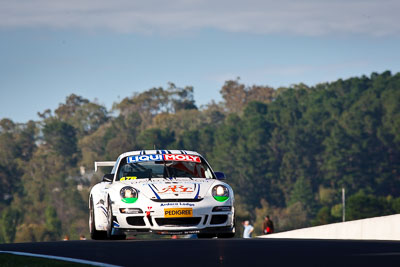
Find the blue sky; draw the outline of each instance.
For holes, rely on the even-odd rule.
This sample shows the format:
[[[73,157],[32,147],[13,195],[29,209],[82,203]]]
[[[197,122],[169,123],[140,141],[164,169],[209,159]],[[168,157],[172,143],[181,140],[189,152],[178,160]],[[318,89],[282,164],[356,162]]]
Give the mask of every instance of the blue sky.
[[[31,119],[38,120],[37,113],[49,108],[53,110],[72,92],[111,108],[113,103],[133,94],[158,86],[167,87],[168,81],[182,87],[189,85],[194,86],[196,103],[203,106],[212,100],[221,101],[219,91],[226,80],[240,77],[244,84],[268,85],[276,88],[302,82],[309,85],[389,70],[396,74],[400,69],[400,2],[393,0],[341,0],[331,1],[319,0],[273,1],[269,0],[233,1],[190,0],[150,1],[118,0],[79,0],[60,1],[48,0],[24,1],[0,0],[0,118],[7,117],[16,122],[26,122]]]

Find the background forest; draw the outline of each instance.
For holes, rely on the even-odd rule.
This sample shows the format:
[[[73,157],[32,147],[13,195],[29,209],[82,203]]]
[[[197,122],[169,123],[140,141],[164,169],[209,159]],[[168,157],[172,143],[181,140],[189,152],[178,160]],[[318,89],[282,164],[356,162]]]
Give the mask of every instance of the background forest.
[[[41,120],[18,124],[6,118],[0,121],[0,242],[11,242],[60,240],[65,233],[75,240],[82,233],[88,235],[88,214],[87,205],[89,188],[101,179],[102,173],[93,173],[94,160],[115,160],[120,153],[132,150],[157,148],[194,150],[204,155],[216,171],[224,171],[235,192],[238,223],[247,218],[253,221],[256,233],[260,235],[263,216],[270,215],[278,231],[342,221],[341,188],[346,188],[346,219],[351,220],[376,216],[400,213],[400,73],[393,75],[389,72],[320,84],[312,87],[299,83],[288,88],[274,88],[256,85],[246,86],[238,80],[227,81],[221,89],[222,102],[198,107],[193,99],[193,87],[178,87],[171,83],[165,88],[156,88],[125,98],[110,110],[99,104],[72,94],[55,111],[47,110],[39,114]]]

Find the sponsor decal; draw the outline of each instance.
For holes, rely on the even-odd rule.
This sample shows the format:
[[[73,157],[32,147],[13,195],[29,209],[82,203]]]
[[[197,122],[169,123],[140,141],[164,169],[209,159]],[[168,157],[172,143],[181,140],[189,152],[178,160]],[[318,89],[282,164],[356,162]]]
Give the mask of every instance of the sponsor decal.
[[[186,206],[193,207],[196,205],[193,203],[187,203],[177,202],[174,202],[170,203],[161,203],[160,207],[161,205],[161,207],[170,206]]]
[[[201,163],[200,157],[192,155],[173,154],[165,154],[164,157],[165,160],[168,161],[181,161],[196,162]]]
[[[192,203],[179,203],[180,206],[189,206],[193,207],[196,205]]]
[[[188,231],[158,231],[157,234],[162,235],[169,235],[173,234],[175,235],[192,234],[197,234],[201,232],[198,230],[190,230]]]
[[[135,176],[127,176],[125,177],[120,178],[120,181],[130,180],[134,180],[138,178]]]
[[[150,206],[146,207],[148,208],[148,211],[146,211],[146,216],[149,217],[151,213],[151,212],[155,212],[151,210],[153,208]]]
[[[184,234],[197,234],[201,232],[198,230],[193,230],[191,231],[184,231]]]
[[[193,209],[191,208],[165,208],[164,211],[164,216],[165,218],[178,217],[192,217],[193,215]]]
[[[166,193],[190,193],[194,192],[193,188],[191,187],[186,187],[182,185],[170,185],[170,186],[163,188],[157,192],[161,194]]]
[[[147,161],[162,161],[163,159],[163,155],[159,154],[154,154],[156,155],[143,155],[131,156],[127,158],[127,163],[133,163]]]
[[[149,155],[141,155],[131,156],[127,157],[127,163],[132,163],[148,161],[161,161],[165,160],[166,161],[179,161],[194,162],[201,163],[201,160],[199,156],[190,155],[176,154],[151,154]]]

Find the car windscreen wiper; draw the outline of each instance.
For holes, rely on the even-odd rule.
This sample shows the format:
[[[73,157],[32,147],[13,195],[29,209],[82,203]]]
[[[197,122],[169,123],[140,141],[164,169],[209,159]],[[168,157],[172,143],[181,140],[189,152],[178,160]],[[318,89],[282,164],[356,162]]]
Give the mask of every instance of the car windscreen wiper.
[[[163,164],[166,171],[169,179],[172,179],[172,177],[169,172],[169,170],[166,164],[165,160],[163,160]],[[167,178],[165,176],[164,174],[164,178]]]
[[[151,181],[152,181],[152,169],[150,169],[146,168],[138,163],[132,163],[131,166],[133,168],[137,171],[139,172],[143,172],[145,175],[147,172],[148,176],[147,178]],[[147,177],[142,177],[145,178]]]
[[[189,172],[185,171],[183,171],[185,176],[183,177],[190,178],[192,181],[193,179],[193,174]]]

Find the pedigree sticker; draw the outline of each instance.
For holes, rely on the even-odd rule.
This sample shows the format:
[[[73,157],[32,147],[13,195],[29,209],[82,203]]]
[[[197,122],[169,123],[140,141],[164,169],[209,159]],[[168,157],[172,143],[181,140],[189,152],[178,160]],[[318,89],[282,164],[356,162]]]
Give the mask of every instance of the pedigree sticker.
[[[192,217],[193,215],[193,209],[191,208],[165,208],[164,211],[164,216],[165,218],[180,217]]]
[[[201,160],[199,156],[190,155],[176,154],[154,154],[150,155],[140,155],[127,157],[127,163],[132,163],[148,161],[163,161],[161,160],[168,161],[179,161],[194,162],[201,163]]]

